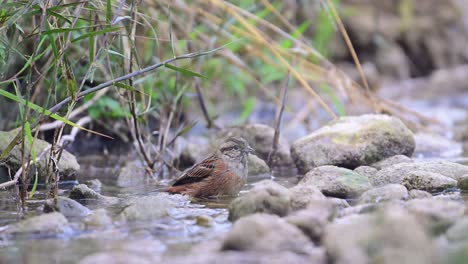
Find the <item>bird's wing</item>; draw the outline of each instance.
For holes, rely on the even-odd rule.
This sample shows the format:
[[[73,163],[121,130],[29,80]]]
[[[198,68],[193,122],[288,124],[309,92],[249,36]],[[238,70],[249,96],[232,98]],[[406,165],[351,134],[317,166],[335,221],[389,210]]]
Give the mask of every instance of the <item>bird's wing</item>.
[[[222,160],[214,156],[210,156],[212,157],[207,158],[189,169],[184,173],[171,185],[174,186],[178,186],[186,184],[194,183],[199,182],[216,172],[221,172],[227,169]]]

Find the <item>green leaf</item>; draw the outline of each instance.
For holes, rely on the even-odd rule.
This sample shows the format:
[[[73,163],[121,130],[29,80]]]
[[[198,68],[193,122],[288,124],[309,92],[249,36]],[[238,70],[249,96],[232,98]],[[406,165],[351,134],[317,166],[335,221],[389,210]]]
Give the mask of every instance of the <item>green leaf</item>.
[[[76,38],[72,39],[72,42],[75,42],[89,37],[94,36],[100,35],[111,32],[119,31],[122,28],[120,27],[110,27],[100,30],[94,31],[87,33],[86,33]]]
[[[112,17],[112,9],[111,0],[107,0],[106,3],[106,21],[109,25],[111,23]]]
[[[113,85],[118,87],[129,91],[136,92],[146,95],[148,95],[144,93],[144,92],[137,89],[132,86],[119,82],[114,83]]]
[[[35,174],[34,181],[29,197],[30,200],[34,195],[36,191],[38,183],[38,172],[36,168]]]
[[[165,67],[178,72],[182,74],[187,76],[191,76],[195,77],[204,78],[206,79],[206,77],[198,73],[188,70],[189,69],[180,68],[170,64],[164,64]]]
[[[46,35],[50,34],[61,33],[66,33],[74,31],[85,30],[83,29],[88,29],[91,27],[89,26],[83,26],[85,27],[68,28],[59,28],[47,30],[46,30],[41,33]]]
[[[36,155],[35,151],[33,147],[34,140],[33,138],[31,129],[29,121],[26,121],[24,125],[24,130],[27,141],[30,146],[31,153],[33,161],[33,163],[36,163]]]

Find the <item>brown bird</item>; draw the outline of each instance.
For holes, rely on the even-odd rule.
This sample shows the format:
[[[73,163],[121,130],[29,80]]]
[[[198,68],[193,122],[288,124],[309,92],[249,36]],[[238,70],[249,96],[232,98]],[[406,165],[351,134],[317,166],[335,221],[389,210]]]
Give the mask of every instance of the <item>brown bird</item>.
[[[248,171],[247,162],[247,157],[249,153],[255,152],[243,138],[231,137],[221,144],[214,154],[193,166],[184,172],[167,190],[170,193],[177,193],[189,195],[198,198],[204,198],[212,196],[231,195],[236,195],[240,190],[246,181]]]

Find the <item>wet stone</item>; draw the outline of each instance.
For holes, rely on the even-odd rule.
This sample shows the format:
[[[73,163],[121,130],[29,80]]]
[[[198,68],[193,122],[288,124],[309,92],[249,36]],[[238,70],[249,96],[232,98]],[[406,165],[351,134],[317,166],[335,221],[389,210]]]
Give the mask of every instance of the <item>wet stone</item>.
[[[87,185],[83,184],[79,184],[72,188],[68,197],[79,202],[85,205],[90,203],[109,204],[114,204],[118,203],[119,199],[116,197],[110,197],[102,195],[88,187]]]
[[[31,217],[21,221],[11,226],[4,231],[6,233],[25,233],[29,232],[46,233],[62,233],[70,229],[68,221],[62,213],[56,212],[51,212],[53,213],[48,213],[37,216]]]
[[[468,174],[466,174],[459,178],[457,185],[458,183],[458,188],[460,188],[462,190],[466,190],[464,191],[468,190]]]
[[[317,187],[324,195],[340,198],[354,198],[371,188],[369,180],[365,177],[351,170],[334,166],[321,166],[309,171],[299,183],[299,185],[309,185]]]
[[[124,220],[129,221],[149,221],[169,216],[171,210],[175,205],[174,201],[169,198],[169,194],[161,193],[160,194],[148,196],[134,198],[129,201],[129,205],[120,213],[119,217]]]
[[[363,193],[359,199],[359,203],[376,203],[391,200],[404,200],[408,199],[409,194],[407,189],[403,185],[395,184],[390,184],[384,186],[371,189]]]
[[[65,216],[70,217],[82,217],[91,214],[91,211],[86,207],[74,200],[66,197],[58,196],[56,203],[53,198],[46,200],[44,206],[44,213],[56,212],[56,211],[61,213]]]
[[[264,160],[255,155],[248,155],[248,174],[249,176],[253,176],[262,174],[266,174],[270,173],[270,169]]]
[[[431,198],[432,196],[432,194],[428,192],[420,190],[416,190],[414,189],[409,191],[409,197],[410,199],[427,198]]]
[[[100,180],[98,179],[93,179],[85,182],[85,186],[86,185],[91,189],[99,193],[101,192],[102,184]]]
[[[246,215],[257,213],[262,213],[275,214],[280,216],[284,216],[288,214],[290,210],[291,199],[289,190],[275,182],[270,180],[264,180],[257,183],[249,192],[242,196],[237,198],[230,203],[229,208],[229,220],[234,221]]]
[[[307,254],[314,250],[313,243],[295,226],[289,223],[285,220],[275,215],[263,214],[255,214],[241,218],[235,222],[231,230],[223,241],[222,250],[250,251],[267,252],[287,251],[299,254]]]
[[[370,166],[378,170],[380,170],[384,168],[389,167],[396,164],[403,163],[410,163],[414,161],[409,157],[404,155],[396,155],[385,159],[372,164]]]
[[[305,209],[309,204],[313,203],[317,200],[322,200],[326,198],[320,191],[317,187],[308,185],[297,185],[289,189],[291,200],[291,209],[294,210]]]
[[[442,174],[432,172],[419,170],[415,170],[410,172],[403,177],[402,183],[406,188],[410,190],[414,189],[427,191],[430,192],[439,192],[451,188],[455,188],[458,182],[451,178],[440,175]]]

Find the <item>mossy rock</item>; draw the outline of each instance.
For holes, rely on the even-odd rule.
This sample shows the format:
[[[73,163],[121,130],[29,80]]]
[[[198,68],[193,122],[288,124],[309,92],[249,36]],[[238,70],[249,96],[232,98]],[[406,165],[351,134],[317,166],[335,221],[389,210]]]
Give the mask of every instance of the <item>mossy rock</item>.
[[[75,180],[76,172],[81,168],[77,161],[74,155],[65,150],[64,150],[58,163],[58,167],[60,171],[61,180]],[[18,170],[21,166],[21,146],[17,145],[10,151],[6,158],[5,163],[12,171]],[[0,152],[2,152],[7,148],[9,144],[16,136],[16,132],[10,132],[0,131]],[[49,151],[47,151],[43,157],[39,161],[36,165],[41,180],[44,180],[45,176],[47,172],[47,162],[49,158]],[[41,155],[39,154],[51,144],[43,140],[37,139],[34,142],[33,149],[36,155]],[[30,148],[29,144],[25,144],[26,153],[30,153]]]

